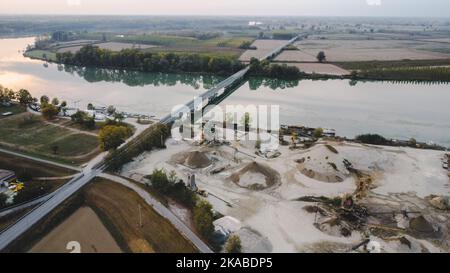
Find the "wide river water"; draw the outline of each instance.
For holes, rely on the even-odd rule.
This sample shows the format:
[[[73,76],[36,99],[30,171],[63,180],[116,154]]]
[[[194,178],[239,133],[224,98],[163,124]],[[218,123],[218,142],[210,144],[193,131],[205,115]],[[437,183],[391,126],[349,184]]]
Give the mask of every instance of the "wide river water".
[[[314,127],[335,128],[338,135],[350,137],[363,133],[378,133],[390,138],[407,139],[413,137],[420,141],[433,142],[450,147],[450,84],[423,84],[376,82],[359,82],[354,86],[347,80],[313,81],[309,80],[295,81],[285,81],[265,79],[252,79],[241,87],[222,103],[229,104],[248,104],[279,105],[281,124],[304,125]],[[175,105],[183,104],[221,80],[219,77],[170,74],[157,74],[128,71],[73,67],[50,64],[46,67],[42,61],[31,60],[22,56],[22,52],[28,44],[33,44],[33,38],[20,38],[16,39],[0,39],[0,85],[15,89],[26,88],[36,97],[46,94],[51,98],[57,97],[68,102],[70,106],[85,108],[88,103],[103,106],[113,105],[123,111],[153,115],[161,117],[169,113]]]

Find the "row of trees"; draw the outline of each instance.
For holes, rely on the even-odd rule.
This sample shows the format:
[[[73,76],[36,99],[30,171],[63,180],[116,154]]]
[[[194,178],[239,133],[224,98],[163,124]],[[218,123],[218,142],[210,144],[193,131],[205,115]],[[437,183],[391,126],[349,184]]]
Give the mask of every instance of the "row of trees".
[[[67,105],[67,104],[66,100],[60,103],[59,99],[55,97],[50,101],[49,97],[45,95],[41,96],[40,101],[41,113],[44,118],[48,120],[52,119],[58,115]]]
[[[250,76],[258,76],[274,78],[289,80],[295,80],[305,75],[305,74],[300,71],[297,67],[293,66],[289,66],[285,64],[281,65],[276,64],[272,64],[267,60],[260,61],[256,58],[252,58],[250,62],[250,70],[249,72]]]
[[[8,104],[14,101],[18,102],[22,105],[27,105],[36,101],[38,101],[36,99],[32,97],[28,90],[22,89],[16,92],[14,90],[6,88],[0,85],[0,104]]]
[[[359,72],[355,71],[352,72],[352,77],[357,79],[358,78],[374,79],[385,80],[400,80],[423,81],[441,81],[446,82],[450,81],[450,67],[398,67],[396,68],[380,68],[364,70]]]
[[[239,71],[243,66],[236,58],[203,54],[171,53],[162,53],[146,52],[136,49],[125,49],[119,52],[116,52],[90,45],[86,45],[74,54],[70,52],[61,53],[57,53],[57,61],[60,63],[84,66],[88,66],[129,69],[150,72],[197,72],[221,74],[229,74]]]

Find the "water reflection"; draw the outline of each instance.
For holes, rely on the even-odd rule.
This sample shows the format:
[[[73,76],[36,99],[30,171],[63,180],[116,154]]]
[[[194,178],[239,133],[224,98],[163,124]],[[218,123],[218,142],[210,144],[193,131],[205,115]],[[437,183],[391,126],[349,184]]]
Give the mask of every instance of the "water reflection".
[[[132,71],[112,69],[103,69],[88,67],[83,67],[64,65],[58,65],[57,68],[59,71],[63,71],[72,75],[76,75],[91,83],[101,82],[122,83],[126,84],[128,86],[134,87],[138,86],[143,87],[147,85],[158,86],[175,86],[179,84],[187,85],[198,89],[202,88],[207,89],[211,88],[222,80],[224,78],[210,75],[186,74],[147,73],[136,71]]]

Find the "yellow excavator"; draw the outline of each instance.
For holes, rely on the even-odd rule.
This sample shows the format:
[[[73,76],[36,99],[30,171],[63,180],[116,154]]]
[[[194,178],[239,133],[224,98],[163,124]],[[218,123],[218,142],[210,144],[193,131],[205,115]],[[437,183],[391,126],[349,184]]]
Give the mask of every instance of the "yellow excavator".
[[[15,182],[10,183],[9,189],[14,192],[16,193],[24,189],[24,183],[17,181]]]

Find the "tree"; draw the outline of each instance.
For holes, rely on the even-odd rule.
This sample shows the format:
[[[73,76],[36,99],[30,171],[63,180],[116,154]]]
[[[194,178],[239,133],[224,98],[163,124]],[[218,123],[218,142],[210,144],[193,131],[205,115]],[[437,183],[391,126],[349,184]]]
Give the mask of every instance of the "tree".
[[[417,140],[415,138],[411,138],[409,141],[410,146],[415,147],[417,147]]]
[[[242,116],[240,123],[241,121],[241,124],[245,127],[245,131],[249,131],[250,124],[252,121],[251,114],[248,112],[246,112],[243,117]]]
[[[151,182],[153,187],[158,191],[163,192],[161,193],[166,193],[170,186],[169,184],[169,180],[166,173],[163,169],[155,169],[151,175]]]
[[[107,112],[109,116],[113,116],[115,114],[116,110],[117,109],[113,106],[111,105],[107,107]]]
[[[55,106],[52,104],[44,104],[41,109],[42,116],[46,119],[48,120],[52,119],[56,116],[57,116],[59,112],[59,108]]]
[[[52,99],[52,103],[54,106],[58,106],[59,104],[59,102],[58,97],[57,99],[56,97]]]
[[[121,113],[114,113],[114,119],[115,121],[122,122],[125,118],[123,114]]]
[[[3,88],[0,84],[0,103],[4,103],[8,104],[9,103],[15,98],[15,94],[13,90],[7,88]]]
[[[107,126],[104,126],[100,131],[98,137],[100,144],[101,149],[104,151],[115,149],[125,142],[125,141],[132,133],[130,128],[123,126],[116,126],[111,125]]]
[[[90,110],[94,110],[94,107],[92,103],[90,103],[87,105],[87,109]]]
[[[207,239],[210,239],[214,231],[214,226],[213,224],[214,218],[211,204],[206,201],[202,200],[203,201],[198,202],[194,209],[194,223],[196,228],[199,233]]]
[[[316,57],[319,62],[321,63],[325,61],[326,60],[326,56],[324,52],[325,51],[320,51],[317,56],[318,57]]]
[[[25,89],[21,89],[17,92],[16,97],[20,104],[24,105],[24,106],[29,104],[33,102],[33,98],[29,92],[29,91]]]
[[[48,96],[44,95],[42,97],[41,95],[40,102],[42,105],[50,103],[48,102],[50,101]]]
[[[53,154],[57,154],[58,150],[59,150],[59,146],[55,145],[53,146],[52,147]]]
[[[316,128],[314,131],[313,135],[315,138],[319,138],[322,137],[323,133],[323,129],[319,127],[320,128]]]
[[[242,251],[241,241],[238,235],[231,235],[228,239],[226,244],[225,247],[225,252],[228,253],[241,253]]]
[[[94,129],[95,127],[95,119],[92,117],[91,117],[86,113],[82,111],[77,111],[76,113],[71,116],[72,121],[78,124],[87,129]]]
[[[67,107],[67,102],[66,101],[62,101],[60,105],[60,107],[64,108]]]

